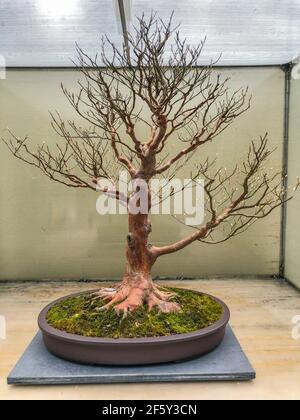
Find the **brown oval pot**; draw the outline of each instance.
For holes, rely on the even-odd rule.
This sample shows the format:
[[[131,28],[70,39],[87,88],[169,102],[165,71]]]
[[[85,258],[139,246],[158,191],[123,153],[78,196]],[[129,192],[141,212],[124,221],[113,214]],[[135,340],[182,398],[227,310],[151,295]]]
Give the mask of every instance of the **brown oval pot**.
[[[59,357],[73,362],[96,365],[141,365],[162,363],[179,361],[201,356],[215,349],[223,340],[228,322],[230,318],[230,313],[226,304],[214,296],[208,295],[220,304],[223,308],[223,314],[221,319],[209,327],[189,333],[158,337],[132,338],[112,339],[108,338],[88,337],[67,333],[54,328],[49,325],[46,320],[47,313],[52,306],[59,302],[68,298],[94,292],[92,291],[76,293],[56,300],[45,307],[40,314],[38,320],[39,327],[43,334],[43,338],[46,348],[53,354]]]

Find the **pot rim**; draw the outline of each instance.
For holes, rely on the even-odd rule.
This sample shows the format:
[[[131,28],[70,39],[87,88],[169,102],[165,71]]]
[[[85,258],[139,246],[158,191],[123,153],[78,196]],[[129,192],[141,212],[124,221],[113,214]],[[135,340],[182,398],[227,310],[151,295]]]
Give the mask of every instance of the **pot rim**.
[[[188,291],[192,291],[198,294],[210,297],[222,306],[223,310],[223,315],[219,320],[210,326],[205,328],[188,333],[178,334],[173,334],[166,336],[140,337],[138,338],[116,338],[94,337],[88,337],[65,332],[55,328],[49,325],[46,319],[46,316],[51,307],[63,300],[70,298],[95,292],[100,289],[95,289],[82,292],[73,293],[57,299],[49,303],[40,313],[38,319],[38,325],[43,334],[71,343],[80,343],[88,345],[103,344],[111,345],[112,344],[133,345],[140,344],[169,343],[181,341],[187,341],[202,337],[206,337],[215,333],[219,330],[227,325],[230,319],[230,312],[228,306],[221,300],[215,296],[190,289],[180,288],[183,290]]]

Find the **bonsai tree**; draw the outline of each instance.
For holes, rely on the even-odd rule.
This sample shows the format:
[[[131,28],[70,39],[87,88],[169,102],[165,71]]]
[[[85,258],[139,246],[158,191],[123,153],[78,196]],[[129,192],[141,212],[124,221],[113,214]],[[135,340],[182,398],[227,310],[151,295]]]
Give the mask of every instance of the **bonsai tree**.
[[[52,126],[62,141],[52,148],[44,143],[36,151],[30,148],[27,137],[21,139],[12,133],[9,140],[4,140],[13,155],[24,162],[37,168],[50,179],[69,187],[99,190],[128,206],[128,233],[126,241],[126,266],[122,282],[114,287],[99,290],[94,299],[105,299],[106,304],[101,309],[114,307],[116,311],[126,313],[147,303],[149,310],[155,308],[164,313],[180,310],[180,306],[171,299],[172,294],[152,282],[151,270],[158,258],[181,250],[196,241],[211,244],[223,242],[246,231],[251,225],[267,216],[287,200],[282,173],[272,173],[266,166],[266,162],[272,152],[268,147],[267,134],[250,144],[245,160],[241,162],[230,172],[216,166],[216,162],[207,156],[199,163],[198,156],[203,157],[203,153],[198,153],[201,147],[213,141],[250,107],[250,99],[246,88],[231,92],[228,86],[229,79],[224,80],[214,73],[214,62],[206,66],[198,66],[205,41],[195,47],[188,45],[172,24],[172,17],[166,23],[153,14],[148,18],[142,16],[132,34],[127,35],[127,45],[120,50],[107,37],[103,37],[100,57],[91,58],[77,45],[78,67],[83,76],[79,82],[79,91],[75,94],[62,86],[63,93],[76,112],[88,125],[84,129],[73,121],[64,121],[59,114],[52,115]],[[142,180],[148,187],[152,178],[161,176],[168,181],[193,156],[197,161],[196,175],[204,179],[206,218],[201,226],[192,228],[192,232],[177,242],[164,246],[150,245],[152,194],[151,189],[147,190],[148,204],[147,211],[135,213],[130,210],[132,201],[136,199],[136,191],[124,196],[117,188],[118,173],[125,169],[132,181]],[[183,147],[178,152],[173,149],[166,155],[166,145],[176,137]],[[114,188],[99,187],[98,181],[105,179],[113,182]]]

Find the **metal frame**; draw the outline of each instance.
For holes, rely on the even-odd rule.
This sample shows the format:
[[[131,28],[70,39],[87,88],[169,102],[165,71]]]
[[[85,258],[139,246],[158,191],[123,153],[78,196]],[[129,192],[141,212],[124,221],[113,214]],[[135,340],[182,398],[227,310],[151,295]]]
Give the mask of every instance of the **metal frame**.
[[[73,66],[42,66],[44,67],[36,66],[21,66],[23,67],[15,66],[7,66],[6,68],[7,70],[22,71],[32,70],[47,71],[54,71],[61,70],[59,71],[67,70],[65,71],[73,70],[77,70],[77,69],[75,65]],[[264,65],[216,65],[215,68],[218,69],[227,69],[231,68],[238,69],[244,69],[251,68],[249,69],[260,68],[279,68],[284,70],[285,72],[284,68],[290,64],[281,65],[283,64],[272,64],[268,65],[262,64]],[[104,66],[100,66],[97,68],[102,69],[100,68],[105,68]],[[202,66],[196,66],[193,68],[199,68]],[[87,67],[85,68],[89,69],[93,68]]]
[[[125,10],[124,0],[118,0],[118,5],[121,22],[122,32],[124,43],[124,44],[128,58],[130,58],[130,51],[128,39],[128,35],[127,22]]]
[[[283,145],[283,150],[282,169],[284,178],[283,179],[283,187],[286,191],[288,187],[288,169],[289,147],[289,126],[290,104],[291,73],[292,69],[292,63],[282,67],[285,74],[285,86],[284,93],[285,97],[284,104],[284,122]],[[280,247],[280,259],[279,276],[285,280],[285,261],[286,239],[287,208],[287,202],[282,206],[281,217]],[[287,193],[285,193],[285,198],[287,198]]]

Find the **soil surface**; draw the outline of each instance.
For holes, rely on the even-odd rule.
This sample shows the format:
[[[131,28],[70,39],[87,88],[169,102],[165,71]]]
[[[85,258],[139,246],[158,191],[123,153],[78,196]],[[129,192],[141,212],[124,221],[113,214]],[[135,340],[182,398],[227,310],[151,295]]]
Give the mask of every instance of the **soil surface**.
[[[130,313],[129,312],[125,318],[122,314],[118,315],[114,309],[99,311],[99,308],[105,304],[101,299],[91,302],[91,295],[89,294],[69,298],[58,303],[49,310],[47,316],[47,322],[53,327],[65,332],[89,337],[116,338],[132,338],[166,336],[191,332],[205,328],[217,322],[222,316],[223,310],[220,304],[208,296],[177,288],[170,288],[164,287],[163,290],[174,292],[175,296],[170,299],[181,306],[181,311],[174,313],[159,313],[156,309],[149,312],[146,305]]]

